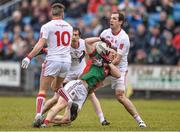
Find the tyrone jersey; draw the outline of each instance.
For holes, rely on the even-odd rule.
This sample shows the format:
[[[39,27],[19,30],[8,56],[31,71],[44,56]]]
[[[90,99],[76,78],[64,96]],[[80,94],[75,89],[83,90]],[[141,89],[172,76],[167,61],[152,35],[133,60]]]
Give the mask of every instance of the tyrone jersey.
[[[46,60],[50,60],[62,62],[67,62],[71,63],[70,49],[71,45],[72,36],[73,30],[72,26],[65,21],[61,19],[55,19],[45,24],[41,27],[41,32],[40,36],[41,38],[45,38],[47,41],[47,53]]]
[[[113,35],[112,32],[111,28],[109,28],[105,30],[100,34],[100,37],[104,38],[110,41],[113,49],[115,49],[119,55],[120,54],[122,57],[122,58],[119,64],[117,65],[121,72],[122,71],[127,71],[128,63],[127,59],[130,46],[130,43],[129,38],[126,32],[122,29],[121,30],[117,35]]]
[[[82,70],[85,66],[86,65],[85,58],[83,58],[80,62],[80,57],[82,56],[84,51],[86,51],[85,42],[83,39],[79,39],[79,47],[75,49],[76,48],[71,47],[71,50],[70,51],[72,63],[71,64],[71,70],[76,70],[80,68],[82,68]]]

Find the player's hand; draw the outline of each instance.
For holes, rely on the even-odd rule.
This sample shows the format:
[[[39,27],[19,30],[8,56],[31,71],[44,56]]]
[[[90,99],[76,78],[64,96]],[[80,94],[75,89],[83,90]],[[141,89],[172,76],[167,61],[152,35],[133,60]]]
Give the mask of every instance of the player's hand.
[[[22,64],[21,67],[25,69],[27,69],[28,66],[30,62],[30,59],[27,57],[26,57],[22,60]]]
[[[107,44],[108,47],[111,47],[111,42],[108,40],[102,37],[100,37],[101,41]]]
[[[103,63],[110,64],[112,62],[109,58],[108,56],[103,53],[101,53],[100,56],[102,57],[103,61]]]

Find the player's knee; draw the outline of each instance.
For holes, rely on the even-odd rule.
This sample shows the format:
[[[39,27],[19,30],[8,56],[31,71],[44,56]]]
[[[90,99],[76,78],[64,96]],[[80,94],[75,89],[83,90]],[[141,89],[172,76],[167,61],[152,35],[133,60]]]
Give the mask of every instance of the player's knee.
[[[120,90],[116,90],[115,94],[117,99],[120,103],[123,103],[126,97],[125,94],[125,92]]]

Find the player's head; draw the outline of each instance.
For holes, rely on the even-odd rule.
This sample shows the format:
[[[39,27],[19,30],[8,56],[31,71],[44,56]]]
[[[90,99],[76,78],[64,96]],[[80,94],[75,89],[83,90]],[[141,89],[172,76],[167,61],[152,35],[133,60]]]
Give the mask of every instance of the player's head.
[[[81,35],[80,29],[76,27],[73,28],[73,33],[72,42],[74,42],[78,41]]]
[[[56,2],[52,4],[51,7],[51,12],[53,17],[60,17],[64,18],[64,9],[65,9],[64,5],[58,2],[56,4]]]
[[[110,23],[110,28],[113,29],[117,29],[117,27],[121,27],[123,25],[124,21],[124,15],[120,12],[114,12],[111,14]]]

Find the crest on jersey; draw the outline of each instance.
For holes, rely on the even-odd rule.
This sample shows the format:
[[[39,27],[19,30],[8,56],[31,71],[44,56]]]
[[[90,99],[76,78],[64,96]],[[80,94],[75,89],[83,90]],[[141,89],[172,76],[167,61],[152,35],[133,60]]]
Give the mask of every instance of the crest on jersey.
[[[119,48],[122,50],[124,46],[124,44],[120,44]]]

